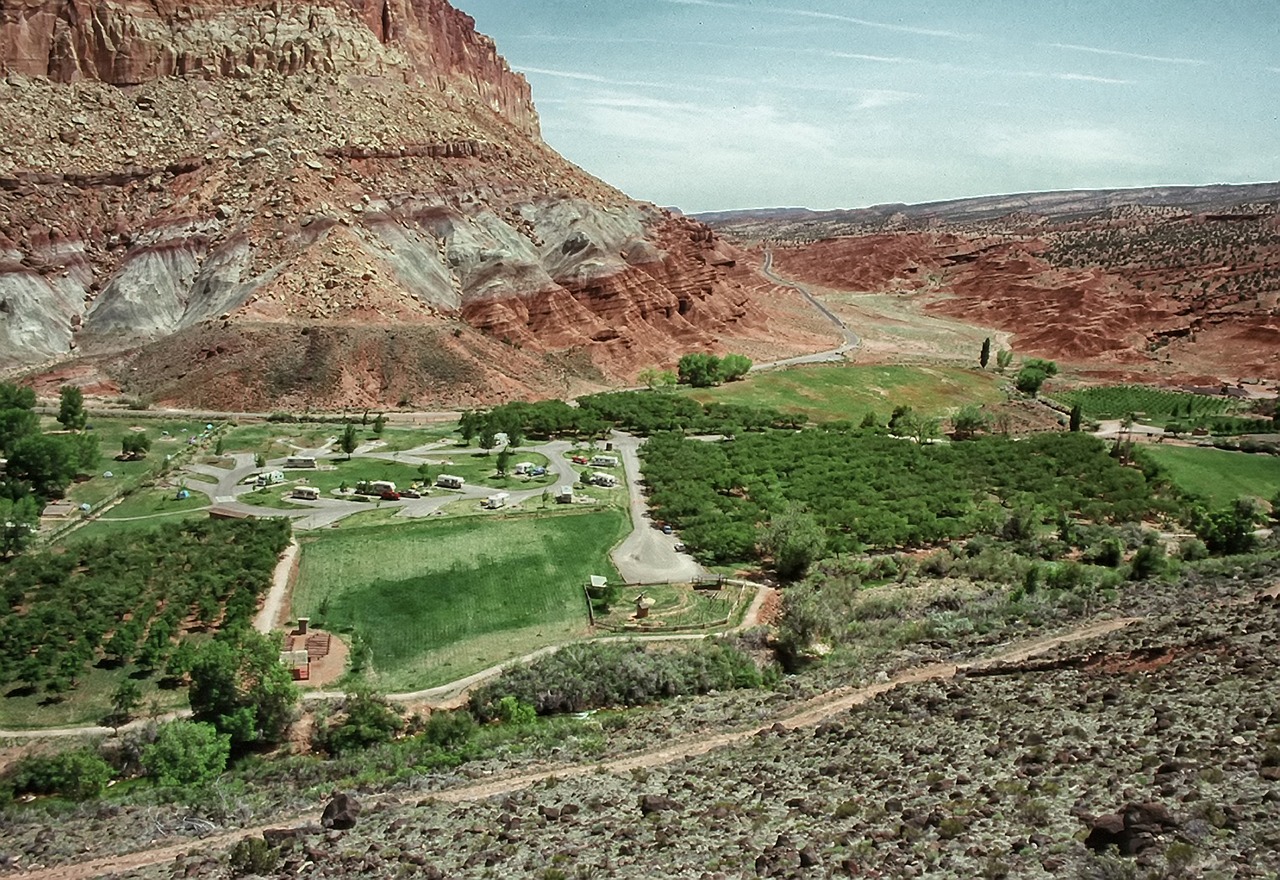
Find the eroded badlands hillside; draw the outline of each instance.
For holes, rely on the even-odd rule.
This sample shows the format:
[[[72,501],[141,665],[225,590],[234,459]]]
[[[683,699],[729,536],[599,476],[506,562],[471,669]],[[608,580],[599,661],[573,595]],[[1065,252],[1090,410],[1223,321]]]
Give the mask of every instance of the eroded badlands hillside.
[[[754,281],[736,262],[738,255],[701,224],[634,201],[576,168],[542,143],[527,82],[511,70],[470,19],[441,0],[167,3],[27,2],[0,7],[0,366],[41,366],[47,378],[200,406],[242,408],[411,402],[450,405],[572,390],[617,379],[694,347],[716,347],[720,338],[767,338],[767,315],[748,300]]]
[[[894,293],[919,297],[923,308],[1013,333],[1016,348],[1113,375],[1182,377],[1190,381],[1236,381],[1271,377],[1280,343],[1280,184],[1012,195],[915,206],[894,205],[850,211],[819,212],[784,210],[707,215],[717,228],[737,239],[771,241],[780,272],[832,290]]]

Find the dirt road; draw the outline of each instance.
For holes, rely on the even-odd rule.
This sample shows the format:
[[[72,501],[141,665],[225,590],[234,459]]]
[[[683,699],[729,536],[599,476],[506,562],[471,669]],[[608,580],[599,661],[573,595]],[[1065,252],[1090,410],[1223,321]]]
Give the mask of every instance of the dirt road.
[[[461,803],[481,800],[529,787],[554,777],[562,781],[568,778],[600,773],[624,774],[634,769],[655,767],[691,758],[744,741],[778,725],[791,729],[811,727],[904,685],[953,678],[958,671],[998,664],[1023,661],[1058,647],[1108,634],[1135,623],[1136,619],[1112,619],[1082,625],[1064,633],[1019,642],[981,660],[960,664],[932,664],[906,670],[883,682],[857,688],[842,688],[830,691],[761,724],[708,737],[687,738],[656,748],[612,760],[556,767],[502,776],[432,794],[433,799],[447,803]],[[277,816],[269,823],[203,838],[164,843],[133,853],[90,860],[86,862],[11,874],[24,880],[84,880],[164,863],[193,850],[208,852],[227,848],[242,838],[261,835],[265,829],[314,822],[315,815],[296,814]],[[395,794],[367,797],[366,802],[395,799]]]

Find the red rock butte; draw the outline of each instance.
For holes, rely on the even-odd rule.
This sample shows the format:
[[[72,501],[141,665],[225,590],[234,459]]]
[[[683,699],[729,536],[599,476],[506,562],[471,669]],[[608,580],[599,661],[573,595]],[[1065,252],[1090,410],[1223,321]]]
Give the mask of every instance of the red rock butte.
[[[782,355],[825,346],[805,333],[790,341],[752,294],[765,283],[739,265],[740,255],[700,223],[631,199],[566,161],[542,142],[528,85],[467,16],[442,1],[169,3],[5,2],[0,6],[0,125],[7,135],[0,151],[0,366],[25,369],[48,384],[74,380],[88,389],[223,410],[359,405],[465,406],[514,398],[569,394],[626,380],[648,365],[670,365],[685,351],[759,348]]]

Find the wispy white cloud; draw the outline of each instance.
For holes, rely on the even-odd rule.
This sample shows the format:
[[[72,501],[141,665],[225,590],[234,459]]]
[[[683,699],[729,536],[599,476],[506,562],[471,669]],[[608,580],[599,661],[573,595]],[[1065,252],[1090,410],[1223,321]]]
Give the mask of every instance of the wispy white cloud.
[[[643,81],[617,80],[595,74],[576,71],[561,70],[528,66],[521,66],[516,68],[518,72],[527,73],[605,85],[655,88],[668,89],[673,87],[670,83]]]
[[[1120,85],[1132,85],[1134,81],[1077,73],[1054,73],[1048,75],[1053,78],[1065,81],[1074,81],[1103,84]]]
[[[1206,65],[1208,61],[1201,59],[1187,58],[1152,55],[1066,43],[1042,43],[1043,46],[1100,55],[1161,63],[1189,65]]]
[[[916,63],[917,59],[904,56],[884,56],[868,54],[833,51],[825,51],[818,53],[825,57],[836,59],[844,59],[896,64],[911,63]]]
[[[974,40],[978,35],[947,30],[933,29],[892,23],[832,13],[785,7],[752,7],[720,0],[664,0],[676,5],[710,7],[745,12],[765,12],[779,15],[838,22],[864,27],[918,35],[960,40]]]

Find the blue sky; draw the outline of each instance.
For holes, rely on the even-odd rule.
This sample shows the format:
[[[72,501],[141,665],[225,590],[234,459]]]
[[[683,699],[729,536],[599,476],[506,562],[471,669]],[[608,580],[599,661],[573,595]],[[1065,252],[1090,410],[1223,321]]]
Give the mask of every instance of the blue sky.
[[[787,0],[453,0],[531,82],[546,141],[579,166],[640,199],[693,211],[772,206],[851,207],[894,202],[913,203],[986,194],[1063,189],[1280,180],[1280,2],[1271,0]]]

